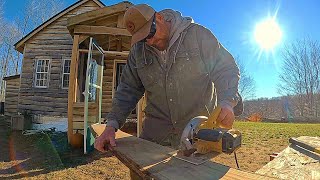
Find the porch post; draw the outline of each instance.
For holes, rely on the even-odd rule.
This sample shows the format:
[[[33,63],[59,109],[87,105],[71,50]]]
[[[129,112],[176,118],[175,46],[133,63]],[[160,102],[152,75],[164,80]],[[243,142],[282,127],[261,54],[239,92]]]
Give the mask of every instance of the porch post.
[[[68,97],[68,142],[70,143],[71,138],[73,134],[73,105],[75,101],[76,97],[75,98],[76,92],[76,88],[75,90],[76,85],[77,71],[78,60],[79,50],[78,52],[79,46],[79,35],[74,35],[73,45],[72,52],[70,70],[69,84]]]

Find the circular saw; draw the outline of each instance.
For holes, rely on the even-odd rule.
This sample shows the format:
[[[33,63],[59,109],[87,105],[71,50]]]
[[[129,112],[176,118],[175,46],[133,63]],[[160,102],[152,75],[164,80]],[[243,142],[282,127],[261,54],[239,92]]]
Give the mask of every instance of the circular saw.
[[[211,152],[220,153],[224,153],[231,154],[236,150],[241,147],[241,141],[242,139],[240,131],[233,129],[223,128],[217,120],[218,117],[222,109],[218,106],[209,117],[203,116],[199,116],[195,117],[189,121],[182,133],[180,141],[180,146],[177,155],[178,158],[189,157],[194,157],[196,156],[200,157]],[[190,158],[187,159],[190,161]]]

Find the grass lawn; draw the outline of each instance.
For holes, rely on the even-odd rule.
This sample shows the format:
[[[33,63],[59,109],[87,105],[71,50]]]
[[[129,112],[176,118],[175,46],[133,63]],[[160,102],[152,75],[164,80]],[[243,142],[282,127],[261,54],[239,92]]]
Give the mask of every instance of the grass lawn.
[[[129,169],[124,166],[121,162],[109,153],[102,154],[95,151],[89,155],[83,155],[81,150],[74,150],[69,147],[66,142],[66,134],[60,133],[54,135],[50,134],[44,134],[25,136],[20,133],[12,133],[0,125],[0,145],[1,149],[0,164],[0,179],[26,178],[37,179],[117,179],[129,179]],[[296,124],[274,123],[262,123],[236,122],[234,127],[241,131],[243,135],[243,145],[237,152],[239,164],[242,170],[254,172],[269,162],[269,154],[282,151],[289,144],[287,140],[291,137],[306,136],[320,136],[320,124]],[[227,155],[223,154],[217,158],[217,162],[236,168],[235,160],[233,155]],[[10,152],[13,146],[15,150],[14,153]],[[54,139],[54,143],[51,143],[50,139]]]

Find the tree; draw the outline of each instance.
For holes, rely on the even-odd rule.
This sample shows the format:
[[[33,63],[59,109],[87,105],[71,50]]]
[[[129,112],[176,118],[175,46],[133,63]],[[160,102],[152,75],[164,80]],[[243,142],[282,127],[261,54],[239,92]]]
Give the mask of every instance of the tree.
[[[30,32],[38,26],[61,11],[63,9],[64,5],[64,0],[49,0],[51,1],[45,0],[27,0],[26,6],[19,16],[16,19],[16,23],[19,28],[20,31],[23,36]]]
[[[0,22],[2,22],[3,18],[3,9],[4,1],[2,0],[0,0]]]
[[[280,76],[280,82],[278,90],[281,94],[288,95],[294,95],[298,97],[299,103],[296,105],[299,109],[302,117],[306,108],[309,115],[313,116],[318,114],[316,100],[318,100],[318,97],[320,85],[320,44],[315,40],[309,38],[305,38],[286,45],[282,51],[283,61],[282,70]]]
[[[235,60],[236,61],[240,71],[239,91],[239,92],[242,97],[244,101],[245,100],[251,99],[255,97],[256,89],[255,81],[253,77],[248,73],[244,65],[243,60],[242,62],[238,56]]]
[[[64,5],[64,0],[49,0],[51,1],[43,0],[28,0],[26,4],[26,6],[20,15],[16,18],[15,22],[13,22],[14,26],[17,28],[18,32],[16,33],[18,38],[17,37],[16,42],[21,39],[27,34],[46,21],[58,13],[63,9]],[[17,75],[20,71],[20,67],[22,60],[21,54],[17,51],[15,51],[15,72]]]
[[[7,22],[3,17],[2,11],[4,3],[4,0],[0,0],[0,57],[0,96],[4,96],[5,83],[4,85],[3,77],[15,74],[19,74],[21,66],[22,58],[21,54],[15,50],[14,45],[17,42],[21,39],[28,33],[47,20],[62,10],[64,0],[49,0],[51,1],[43,0],[28,0],[25,7],[21,10],[16,12],[22,12],[15,18],[14,22]]]
[[[7,24],[6,26],[1,33],[2,33],[3,38],[2,39],[2,43],[0,47],[0,67],[1,65],[0,74],[0,91],[3,98],[4,96],[5,83],[3,80],[3,78],[9,75],[16,74],[18,74],[18,69],[17,64],[18,60],[17,60],[15,55],[17,54],[14,48],[14,44],[20,36],[17,27],[11,24]]]
[[[3,4],[4,4],[3,0],[0,0],[0,25],[1,23],[0,30],[0,48],[1,48],[3,40],[3,33],[2,33],[4,29],[3,23],[4,25],[3,16]]]

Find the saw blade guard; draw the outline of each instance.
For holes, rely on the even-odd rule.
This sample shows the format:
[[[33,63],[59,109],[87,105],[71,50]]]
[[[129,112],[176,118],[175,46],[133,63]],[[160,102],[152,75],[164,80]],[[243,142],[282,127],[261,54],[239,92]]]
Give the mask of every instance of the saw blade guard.
[[[186,126],[182,133],[180,143],[180,149],[183,150],[189,150],[193,148],[193,141],[192,143],[193,137],[194,135],[200,125],[201,124],[209,119],[205,116],[197,116],[192,119],[189,122]]]

